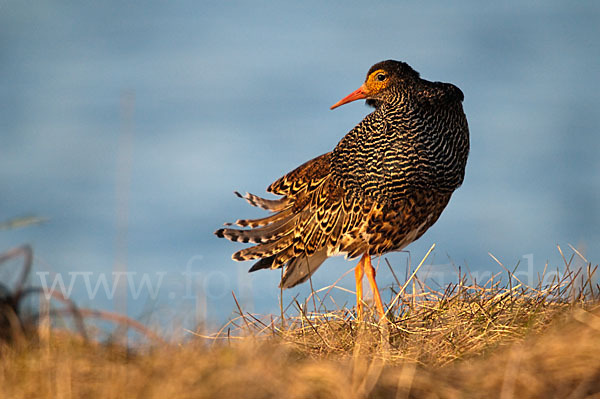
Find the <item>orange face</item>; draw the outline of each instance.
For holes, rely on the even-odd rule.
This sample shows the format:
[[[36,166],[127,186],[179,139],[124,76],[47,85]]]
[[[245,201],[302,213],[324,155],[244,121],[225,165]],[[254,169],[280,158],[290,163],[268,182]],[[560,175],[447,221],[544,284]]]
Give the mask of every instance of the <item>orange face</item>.
[[[385,70],[380,69],[370,73],[365,82],[361,87],[332,106],[331,109],[336,108],[344,104],[357,100],[372,97],[389,86],[390,82],[389,75]]]
[[[372,96],[378,93],[389,86],[390,79],[389,78],[389,74],[382,69],[380,69],[371,73],[367,78],[364,85],[367,96]]]

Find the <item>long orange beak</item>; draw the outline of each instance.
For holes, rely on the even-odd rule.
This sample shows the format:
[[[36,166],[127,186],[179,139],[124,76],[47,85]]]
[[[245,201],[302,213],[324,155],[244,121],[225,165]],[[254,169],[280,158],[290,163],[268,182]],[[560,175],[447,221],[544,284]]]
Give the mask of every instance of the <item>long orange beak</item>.
[[[368,95],[367,90],[365,84],[363,84],[360,88],[348,95],[332,106],[329,108],[332,110],[340,106],[353,101],[367,98]]]

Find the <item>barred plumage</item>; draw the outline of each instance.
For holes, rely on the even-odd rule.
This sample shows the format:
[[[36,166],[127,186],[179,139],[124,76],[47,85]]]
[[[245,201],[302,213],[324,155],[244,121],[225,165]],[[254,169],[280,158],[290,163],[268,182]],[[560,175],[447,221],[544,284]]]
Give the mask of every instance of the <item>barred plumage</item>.
[[[245,230],[226,228],[216,231],[215,235],[235,241],[257,243],[254,247],[243,249],[233,254],[234,261],[260,259],[249,271],[287,266],[280,286],[288,288],[307,280],[327,257],[342,254],[350,258],[363,256],[356,269],[358,308],[360,313],[362,288],[359,284],[364,268],[373,288],[379,315],[384,315],[369,257],[401,249],[418,238],[436,221],[447,204],[453,192],[463,181],[469,148],[468,126],[462,107],[463,93],[453,84],[425,81],[408,64],[396,61],[385,61],[372,66],[362,87],[332,107],[363,98],[376,109],[344,137],[332,151],[307,162],[270,185],[266,191],[283,197],[277,200],[268,200],[248,193],[244,198],[252,205],[269,210],[274,214],[261,219],[236,221],[238,226],[251,228]]]

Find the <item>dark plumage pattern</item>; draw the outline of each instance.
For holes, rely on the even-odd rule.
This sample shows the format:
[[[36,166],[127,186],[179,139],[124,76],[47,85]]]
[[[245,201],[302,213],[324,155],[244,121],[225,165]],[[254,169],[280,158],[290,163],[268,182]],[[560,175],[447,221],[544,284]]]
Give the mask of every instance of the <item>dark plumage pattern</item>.
[[[214,234],[235,241],[259,244],[239,251],[232,256],[237,261],[260,259],[249,271],[287,266],[281,284],[285,288],[304,282],[328,256],[344,254],[351,258],[362,255],[368,258],[401,249],[421,236],[439,217],[454,191],[463,181],[469,148],[468,126],[462,107],[463,93],[455,86],[447,83],[431,82],[420,78],[418,73],[405,63],[394,61],[384,61],[373,66],[369,71],[366,82],[361,88],[336,105],[363,98],[376,109],[346,135],[332,151],[307,162],[270,185],[266,191],[282,196],[276,200],[268,200],[249,194],[243,197],[251,204],[269,210],[272,214],[262,219],[237,221],[236,225],[250,229],[223,228]]]

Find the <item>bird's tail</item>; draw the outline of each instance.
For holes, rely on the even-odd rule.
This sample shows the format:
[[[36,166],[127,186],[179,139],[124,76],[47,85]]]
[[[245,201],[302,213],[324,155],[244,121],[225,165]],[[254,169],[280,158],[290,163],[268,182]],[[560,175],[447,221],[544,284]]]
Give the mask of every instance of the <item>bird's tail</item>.
[[[293,204],[285,197],[278,200],[268,200],[249,193],[243,196],[236,192],[239,197],[245,199],[252,205],[273,211],[274,213],[266,217],[258,219],[238,219],[234,224],[241,227],[250,227],[250,229],[241,229],[230,227],[219,229],[214,233],[219,237],[226,238],[233,241],[259,244],[254,246],[237,251],[232,256],[232,260],[241,261],[259,259],[249,271],[251,272],[262,269],[270,268],[275,269],[287,264],[280,286],[284,288],[290,288],[307,280],[327,258],[327,248],[306,251],[305,245],[300,244],[303,238],[297,232],[314,229],[317,222],[315,217],[307,211],[294,212]]]
[[[275,269],[287,265],[280,285],[284,288],[289,288],[306,280],[321,265],[324,260],[340,246],[340,237],[355,226],[357,218],[353,218],[350,209],[344,209],[341,188],[333,182],[329,167],[331,153],[326,153],[300,166],[271,184],[267,191],[283,197],[275,200],[265,199],[252,194],[242,195],[236,192],[237,196],[244,199],[252,205],[271,211],[271,215],[258,219],[243,219],[235,221],[236,225],[246,229],[228,227],[215,231],[217,236],[240,242],[258,244],[233,253],[232,258],[237,261],[258,260],[249,271],[270,268]],[[351,208],[352,204],[345,204]]]

